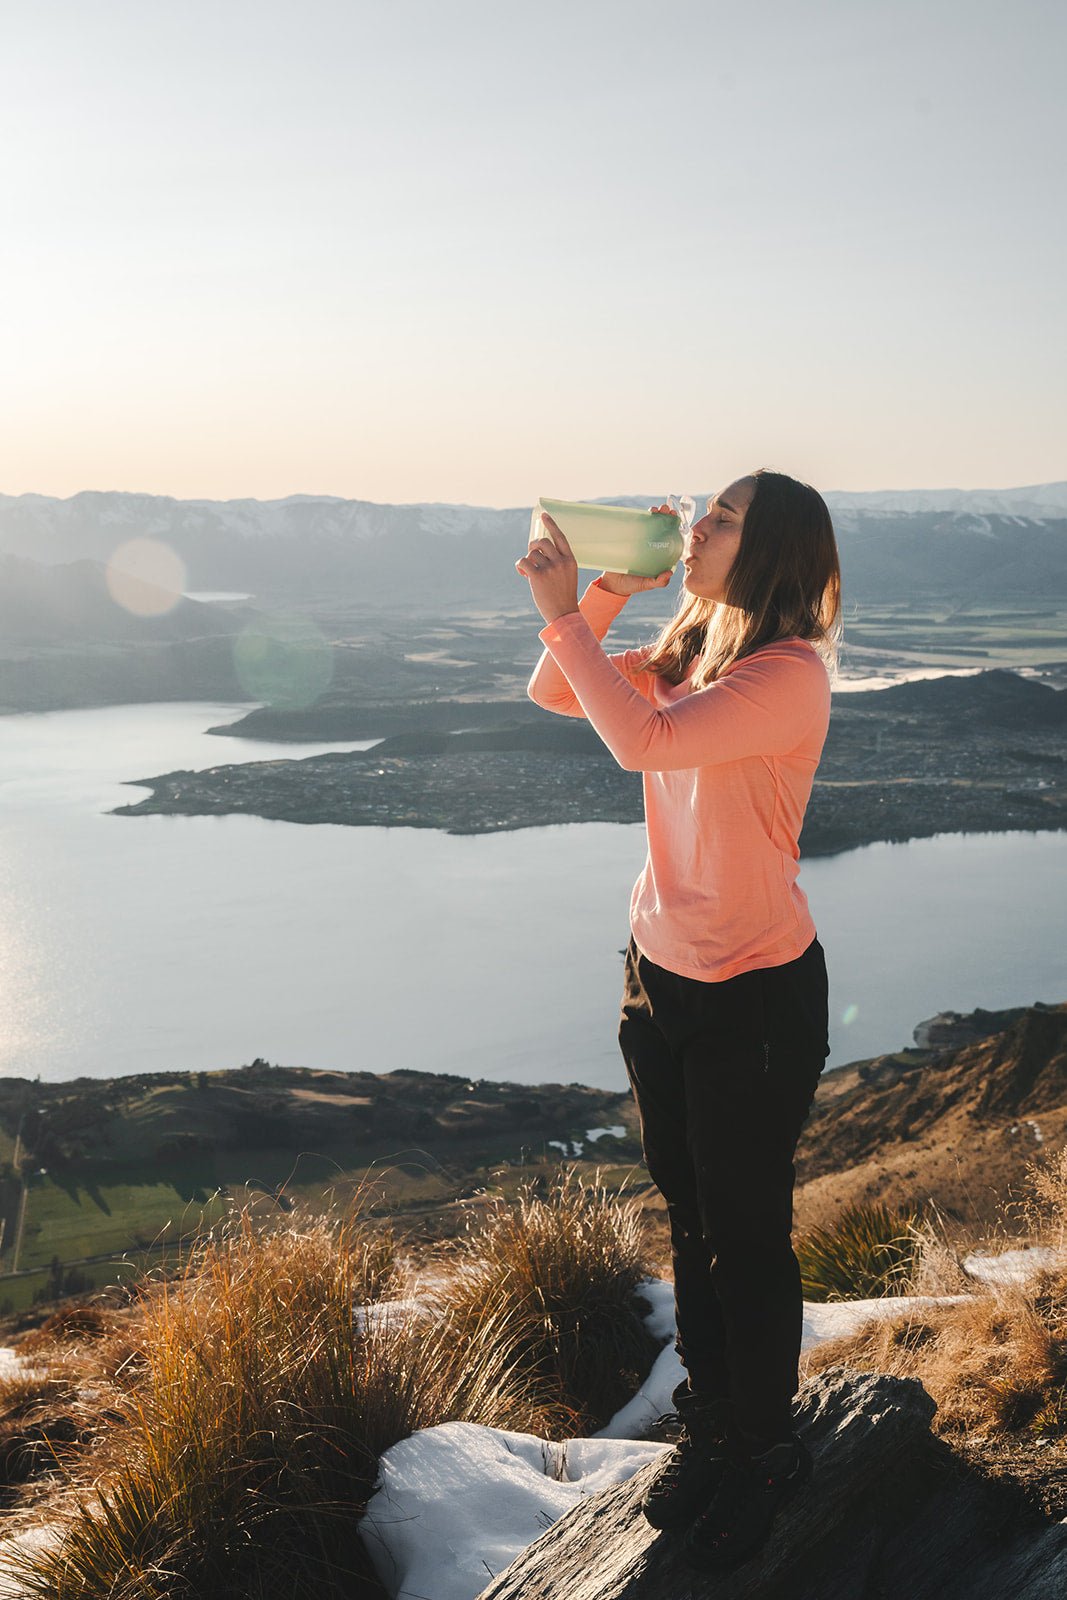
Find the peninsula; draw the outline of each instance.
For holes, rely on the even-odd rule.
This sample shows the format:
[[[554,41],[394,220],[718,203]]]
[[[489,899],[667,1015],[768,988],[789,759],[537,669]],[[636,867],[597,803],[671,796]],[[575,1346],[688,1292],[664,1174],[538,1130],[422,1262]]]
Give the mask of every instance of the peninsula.
[[[383,703],[349,707],[328,737],[380,739],[371,749],[178,771],[128,780],[152,794],[115,809],[121,815],[242,813],[301,823],[439,828],[450,833],[484,833],[565,822],[641,822],[643,815],[641,774],[622,770],[585,719],[556,717],[527,701],[436,701],[413,704]],[[801,838],[802,854],[829,854],[879,840],[903,840],[940,833],[1067,828],[1067,693],[1009,670],[995,669],[969,676],[934,678],[835,695],[829,731]]]

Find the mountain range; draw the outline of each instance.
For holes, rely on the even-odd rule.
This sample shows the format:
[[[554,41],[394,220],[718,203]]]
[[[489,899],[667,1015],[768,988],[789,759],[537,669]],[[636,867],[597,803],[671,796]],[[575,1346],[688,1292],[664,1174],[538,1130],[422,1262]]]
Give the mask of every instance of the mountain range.
[[[186,500],[130,493],[86,491],[63,500],[40,495],[0,496],[0,553],[55,566],[85,559],[106,564],[125,541],[145,537],[166,542],[186,564],[186,591],[235,590],[262,597],[330,593],[371,605],[431,609],[442,603],[529,605],[520,592],[513,563],[526,547],[531,508],[502,509],[431,503],[387,505],[327,496],[297,495],[278,500]],[[1067,481],[1006,490],[929,490],[826,493],[838,537],[847,597],[859,601],[910,601],[947,596],[972,601],[1067,596]],[[610,503],[648,506],[657,497],[620,496]]]

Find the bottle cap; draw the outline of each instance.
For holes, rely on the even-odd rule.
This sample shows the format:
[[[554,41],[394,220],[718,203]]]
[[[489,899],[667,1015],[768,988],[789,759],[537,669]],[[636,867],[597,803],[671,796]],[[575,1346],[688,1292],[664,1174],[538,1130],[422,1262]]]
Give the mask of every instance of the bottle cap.
[[[688,540],[691,530],[693,517],[696,509],[695,501],[691,496],[670,494],[667,498],[667,503],[674,512],[679,516],[680,530],[683,540]]]

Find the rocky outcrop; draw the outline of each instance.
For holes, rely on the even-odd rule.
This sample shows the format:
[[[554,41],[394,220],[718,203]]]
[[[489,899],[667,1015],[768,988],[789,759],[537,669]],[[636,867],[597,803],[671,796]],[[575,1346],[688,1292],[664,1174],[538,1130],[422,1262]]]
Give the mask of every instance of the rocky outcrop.
[[[957,1049],[1008,1028],[1026,1011],[1026,1006],[993,1011],[978,1007],[973,1012],[965,1014],[950,1010],[940,1013],[917,1024],[913,1031],[914,1044],[921,1050]],[[1035,1009],[1042,1009],[1042,1002],[1035,1002]]]
[[[1067,1107],[1067,1003],[1021,1008],[1008,1027],[955,1049],[904,1053],[863,1062],[830,1075],[818,1092],[801,1139],[802,1182],[826,1172],[842,1172],[875,1153],[882,1156],[895,1141],[926,1142],[937,1148],[948,1143],[959,1148],[963,1128],[970,1147],[981,1128],[1002,1129],[1017,1118]]]
[[[974,1108],[977,1116],[1014,1116],[1043,1111],[1064,1104],[1067,1082],[1067,1006],[1028,1009],[1013,1026],[990,1042],[986,1059],[986,1075]]]
[[[682,1565],[679,1535],[652,1530],[640,1513],[639,1500],[658,1464],[646,1465],[627,1482],[592,1495],[549,1528],[479,1595],[478,1600],[713,1600],[867,1600],[895,1594],[913,1600],[1045,1600],[1067,1591],[1067,1524],[1047,1517],[1017,1489],[970,1466],[929,1431],[936,1405],[918,1381],[834,1367],[806,1381],[796,1401],[797,1422],[814,1456],[814,1477],[780,1513],[766,1547],[731,1573],[704,1578]]]

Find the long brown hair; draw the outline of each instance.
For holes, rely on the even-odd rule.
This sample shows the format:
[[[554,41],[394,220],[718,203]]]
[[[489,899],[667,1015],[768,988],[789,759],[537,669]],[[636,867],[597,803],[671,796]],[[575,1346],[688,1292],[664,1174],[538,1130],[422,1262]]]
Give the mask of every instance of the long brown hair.
[[[811,486],[765,467],[745,475],[755,480],[755,492],[743,519],[740,546],[727,578],[725,603],[686,593],[675,613],[656,638],[641,667],[678,685],[695,657],[699,658],[690,681],[691,691],[708,686],[728,666],[777,639],[810,639],[835,677],[842,634],[840,564],[831,515],[821,495]]]

